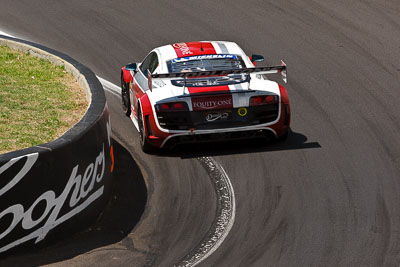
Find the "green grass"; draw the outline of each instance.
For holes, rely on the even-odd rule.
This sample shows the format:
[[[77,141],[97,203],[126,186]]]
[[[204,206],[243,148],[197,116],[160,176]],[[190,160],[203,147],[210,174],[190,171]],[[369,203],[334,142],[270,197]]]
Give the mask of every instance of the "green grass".
[[[7,152],[53,141],[60,136],[80,119],[86,110],[87,103],[84,97],[83,91],[75,81],[71,74],[65,72],[63,67],[56,66],[45,60],[36,58],[32,56],[15,51],[5,46],[0,46],[0,153]]]

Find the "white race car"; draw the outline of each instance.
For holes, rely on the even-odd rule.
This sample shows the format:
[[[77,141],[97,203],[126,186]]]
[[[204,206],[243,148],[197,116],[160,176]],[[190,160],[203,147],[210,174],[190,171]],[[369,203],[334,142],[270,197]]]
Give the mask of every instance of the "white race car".
[[[235,139],[265,136],[271,134],[279,139],[287,138],[290,122],[290,109],[288,96],[285,88],[276,82],[266,79],[264,74],[281,73],[286,83],[286,66],[282,61],[280,66],[256,67],[255,62],[264,60],[263,56],[253,55],[249,58],[236,43],[217,41],[195,42],[177,43],[156,48],[151,51],[141,63],[132,63],[122,67],[121,74],[121,85],[122,103],[125,114],[130,117],[139,132],[142,149],[146,151],[180,143],[218,140],[228,138]]]

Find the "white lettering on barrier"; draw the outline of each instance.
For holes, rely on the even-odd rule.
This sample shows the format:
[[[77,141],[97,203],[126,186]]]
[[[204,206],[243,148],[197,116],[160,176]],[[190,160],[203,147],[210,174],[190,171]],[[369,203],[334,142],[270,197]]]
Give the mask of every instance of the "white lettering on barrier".
[[[44,239],[50,230],[82,211],[95,200],[103,194],[104,189],[104,185],[91,194],[82,204],[76,206],[80,200],[84,198],[93,190],[95,183],[101,182],[105,169],[105,164],[104,143],[103,149],[96,158],[94,162],[88,165],[82,175],[78,174],[79,165],[74,166],[69,179],[62,193],[56,198],[55,192],[50,190],[44,193],[25,211],[21,204],[16,204],[9,207],[0,213],[0,222],[7,215],[12,215],[13,219],[7,229],[0,233],[0,240],[12,232],[19,222],[22,222],[22,228],[26,230],[32,229],[39,224],[49,215],[48,219],[43,226],[28,235],[17,240],[5,246],[0,248],[0,253],[20,244],[36,238],[35,244]],[[38,152],[21,157],[16,158],[11,160],[0,168],[0,174],[5,171],[22,158],[27,157],[27,161],[23,167],[15,177],[4,187],[0,189],[0,196],[9,190],[22,179],[35,163],[38,157]],[[39,219],[33,220],[32,213],[40,202],[46,202],[46,207]],[[74,208],[60,218],[59,214],[67,199],[71,191],[72,191],[69,201],[69,207]]]
[[[23,158],[27,158],[26,162],[19,172],[7,185],[0,189],[0,196],[4,194],[4,193],[8,191],[20,181],[32,167],[36,161],[38,157],[39,153],[31,153],[33,154],[29,154],[15,158],[12,159],[1,167],[0,170],[0,175],[8,169],[13,165]]]

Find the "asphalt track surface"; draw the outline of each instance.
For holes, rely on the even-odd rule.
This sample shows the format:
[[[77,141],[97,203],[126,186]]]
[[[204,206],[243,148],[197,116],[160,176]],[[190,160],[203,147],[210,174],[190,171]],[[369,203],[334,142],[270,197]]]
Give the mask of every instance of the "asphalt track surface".
[[[114,213],[96,235],[94,230],[59,242],[50,247],[26,254],[12,255],[0,261],[0,265],[105,266],[173,266],[201,241],[214,219],[216,200],[211,181],[196,156],[211,156],[225,168],[234,189],[236,200],[236,219],[229,235],[215,253],[203,261],[201,266],[400,266],[400,105],[400,4],[398,0],[364,1],[321,0],[255,1],[53,1],[1,0],[0,29],[16,36],[36,42],[66,53],[89,67],[100,76],[118,85],[120,67],[126,63],[141,61],[148,51],[154,47],[170,43],[195,40],[229,40],[237,42],[248,53],[264,54],[267,64],[276,64],[283,58],[288,66],[289,82],[287,86],[292,108],[292,132],[287,142],[282,144],[246,142],[191,147],[160,155],[143,154],[139,146],[137,133],[132,123],[122,115],[119,98],[107,92],[115,141],[120,145],[122,179],[117,180],[116,198],[111,209]],[[140,221],[131,211],[147,197],[147,206]],[[142,188],[145,182],[147,195],[130,194],[129,188]]]

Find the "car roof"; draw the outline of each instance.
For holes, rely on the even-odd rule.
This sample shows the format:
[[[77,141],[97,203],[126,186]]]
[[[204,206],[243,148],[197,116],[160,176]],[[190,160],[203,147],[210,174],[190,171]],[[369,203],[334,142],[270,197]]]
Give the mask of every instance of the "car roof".
[[[183,57],[203,55],[218,54],[225,54],[246,55],[243,51],[237,44],[233,42],[219,41],[198,41],[196,42],[185,42],[172,44],[159,47],[155,49],[160,57],[159,61],[165,62],[175,58],[179,58]]]

